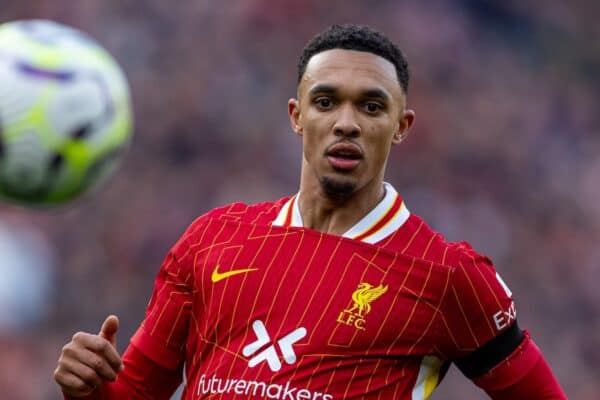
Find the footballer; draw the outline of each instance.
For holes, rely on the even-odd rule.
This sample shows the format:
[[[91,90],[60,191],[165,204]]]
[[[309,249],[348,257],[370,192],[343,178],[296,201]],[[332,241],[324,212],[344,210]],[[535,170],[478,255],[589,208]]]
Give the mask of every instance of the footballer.
[[[78,332],[62,350],[54,375],[66,399],[169,399],[185,377],[184,399],[269,399],[292,400],[375,399],[428,399],[452,363],[493,399],[566,399],[565,395],[542,354],[527,331],[520,328],[512,295],[488,258],[477,253],[467,242],[449,243],[408,208],[398,191],[383,179],[390,150],[404,141],[416,115],[407,107],[408,69],[403,54],[385,35],[360,25],[334,25],[312,39],[303,50],[298,66],[297,97],[287,103],[292,130],[301,138],[303,155],[297,194],[275,201],[252,205],[236,203],[210,211],[194,221],[170,250],[160,268],[144,320],[121,357],[114,347],[119,319],[109,315],[98,334]]]

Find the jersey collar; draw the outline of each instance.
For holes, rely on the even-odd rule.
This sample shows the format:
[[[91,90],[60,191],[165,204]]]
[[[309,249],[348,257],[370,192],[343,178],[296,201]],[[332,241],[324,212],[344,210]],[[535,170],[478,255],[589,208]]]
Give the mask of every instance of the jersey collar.
[[[379,242],[390,235],[402,226],[410,216],[410,214],[403,201],[392,185],[384,182],[385,196],[370,212],[341,236],[373,244]],[[299,192],[286,202],[271,225],[286,227],[303,227],[303,222],[298,203]]]

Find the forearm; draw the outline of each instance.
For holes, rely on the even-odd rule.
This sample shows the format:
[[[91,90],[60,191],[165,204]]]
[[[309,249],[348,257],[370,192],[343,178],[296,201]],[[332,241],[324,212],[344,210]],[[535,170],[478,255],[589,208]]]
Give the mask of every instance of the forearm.
[[[106,382],[91,394],[83,398],[77,398],[65,396],[65,400],[105,400],[120,399],[143,400],[168,400],[181,382],[182,378],[182,368],[172,369],[168,369],[153,362],[145,356],[131,344],[127,349],[122,357],[124,368],[118,375],[116,381],[112,382]]]
[[[494,400],[509,400],[520,399],[543,400],[557,400],[568,399],[539,349],[527,334],[521,344],[504,360],[485,374],[475,379],[474,382],[483,389]]]

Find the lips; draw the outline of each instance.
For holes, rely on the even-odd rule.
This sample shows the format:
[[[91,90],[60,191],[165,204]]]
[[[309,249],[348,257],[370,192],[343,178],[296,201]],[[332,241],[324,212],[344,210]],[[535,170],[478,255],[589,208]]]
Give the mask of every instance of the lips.
[[[326,153],[327,158],[330,164],[334,169],[342,171],[350,171],[357,167],[363,157],[361,148],[355,144],[345,142],[343,143],[337,143],[329,147]]]

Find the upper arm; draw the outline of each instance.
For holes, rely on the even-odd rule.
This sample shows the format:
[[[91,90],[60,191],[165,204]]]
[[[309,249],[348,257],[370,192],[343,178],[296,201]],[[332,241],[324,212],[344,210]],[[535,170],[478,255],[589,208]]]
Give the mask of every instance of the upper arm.
[[[155,362],[169,368],[174,368],[184,362],[184,352],[190,318],[192,301],[191,296],[190,276],[180,267],[172,253],[169,253],[164,261],[156,278],[152,296],[146,311],[145,319],[130,341],[144,354]]]
[[[146,310],[145,318],[131,340],[138,350],[158,364],[168,368],[174,368],[183,363],[185,359],[185,351],[193,311],[198,318],[198,310],[193,310],[194,295],[197,291],[195,280],[194,261],[194,254],[203,247],[205,242],[211,240],[211,221],[222,212],[224,208],[210,211],[194,221],[170,250],[163,262],[156,277],[152,294]]]
[[[490,348],[490,343],[499,342],[508,347],[504,352],[513,350],[520,343],[521,331],[514,325],[516,321],[516,308],[512,298],[512,294],[497,273],[490,260],[486,257],[480,255],[471,250],[465,250],[457,261],[441,308],[441,334],[438,347],[445,357],[453,361],[461,360],[480,349],[486,350]]]
[[[511,292],[497,272],[489,259],[467,248],[454,271],[442,308],[442,338],[440,348],[458,367],[464,374],[482,388],[494,399],[502,400],[519,398],[538,399],[562,399],[566,398],[539,349],[526,332],[520,330],[516,320],[516,309]]]

